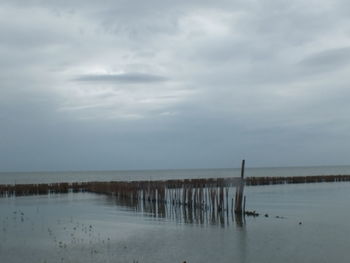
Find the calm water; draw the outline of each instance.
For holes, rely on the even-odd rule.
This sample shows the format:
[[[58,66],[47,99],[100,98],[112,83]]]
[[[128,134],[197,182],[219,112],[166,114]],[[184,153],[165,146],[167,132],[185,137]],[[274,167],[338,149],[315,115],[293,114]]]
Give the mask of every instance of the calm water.
[[[248,208],[263,213],[268,213],[269,217],[246,218],[241,224],[229,216],[226,224],[189,224],[173,217],[157,217],[151,214],[136,212],[126,206],[118,205],[107,196],[92,194],[66,194],[46,196],[7,198],[0,199],[0,248],[1,262],[15,263],[62,262],[160,262],[215,262],[349,262],[350,219],[350,183],[324,183],[320,184],[285,185],[246,187],[247,203]]]
[[[0,172],[0,184],[39,183],[70,182],[99,181],[136,180],[178,179],[185,178],[203,178],[240,176],[240,168],[234,169],[202,169],[180,170],[151,170],[129,171],[93,171],[71,172],[41,172],[19,173],[8,173]],[[246,176],[295,176],[318,175],[329,175],[350,174],[350,166],[319,166],[315,167],[291,167],[269,168],[246,168]]]
[[[350,182],[332,183],[246,187],[247,209],[262,213],[258,218],[247,217],[243,220],[239,220],[230,214],[226,214],[219,218],[212,218],[208,215],[196,214],[186,215],[170,208],[160,214],[136,210],[127,203],[118,203],[114,198],[90,193],[76,193],[42,196],[34,196],[11,198],[0,198],[0,261],[9,263],[68,262],[76,263],[83,262],[148,262],[181,263],[185,260],[189,263],[198,262],[349,262],[350,217]],[[22,183],[68,181],[163,179],[170,178],[239,176],[239,169],[221,170],[142,171],[132,172],[20,173],[0,174],[1,183]],[[279,168],[247,169],[247,176],[275,176],[333,174],[350,174],[350,167],[311,167],[307,168]]]

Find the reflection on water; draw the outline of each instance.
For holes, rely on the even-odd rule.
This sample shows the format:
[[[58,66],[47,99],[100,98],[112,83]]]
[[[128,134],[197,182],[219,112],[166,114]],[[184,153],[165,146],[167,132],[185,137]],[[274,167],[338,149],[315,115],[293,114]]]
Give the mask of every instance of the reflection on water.
[[[188,206],[166,202],[150,202],[144,199],[143,200],[124,198],[113,195],[106,195],[106,205],[114,205],[137,213],[146,217],[162,220],[163,219],[172,221],[179,223],[201,225],[218,225],[222,227],[228,227],[235,222],[237,226],[242,227],[245,221],[245,216],[233,213],[233,211],[227,208],[220,211],[216,209],[211,209],[208,207],[200,207]]]

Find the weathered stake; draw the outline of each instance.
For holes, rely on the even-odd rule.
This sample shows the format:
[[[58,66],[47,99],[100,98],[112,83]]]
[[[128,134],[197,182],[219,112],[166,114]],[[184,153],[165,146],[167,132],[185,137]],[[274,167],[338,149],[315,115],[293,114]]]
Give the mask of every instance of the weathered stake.
[[[243,214],[245,214],[246,208],[245,210],[246,206],[246,197],[244,194],[243,205]]]
[[[240,182],[239,184],[236,188],[236,192],[235,207],[235,213],[238,214],[242,214],[242,203],[243,199],[244,183],[244,174],[245,164],[245,160],[242,160],[241,175]]]

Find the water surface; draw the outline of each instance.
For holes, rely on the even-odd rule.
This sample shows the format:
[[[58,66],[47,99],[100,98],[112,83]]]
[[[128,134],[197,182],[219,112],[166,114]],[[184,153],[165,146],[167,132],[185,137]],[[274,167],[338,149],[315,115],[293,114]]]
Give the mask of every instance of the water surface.
[[[195,219],[191,224],[170,214],[161,217],[150,213],[138,212],[126,205],[120,205],[107,196],[85,193],[9,198],[0,198],[0,248],[1,262],[17,263],[28,262],[136,262],[191,262],[348,262],[350,258],[348,251],[350,228],[349,222],[350,214],[350,183],[332,183],[246,187],[247,205],[248,210],[255,210],[263,214],[267,213],[268,217],[261,216],[256,218],[246,217],[242,224],[229,216],[225,224],[215,223],[198,223]]]

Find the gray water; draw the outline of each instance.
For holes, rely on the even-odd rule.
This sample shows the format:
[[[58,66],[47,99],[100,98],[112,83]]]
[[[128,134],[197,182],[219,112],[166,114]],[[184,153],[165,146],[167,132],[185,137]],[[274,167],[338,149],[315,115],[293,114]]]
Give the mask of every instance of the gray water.
[[[232,168],[228,169],[199,169],[177,170],[149,170],[127,171],[86,171],[64,172],[13,172],[9,173],[5,172],[0,172],[0,184],[19,184],[44,183],[67,182],[105,181],[115,181],[146,180],[159,180],[174,179],[197,178],[237,177],[240,177],[240,168]],[[245,176],[297,176],[320,175],[350,175],[350,166],[316,166],[314,167],[284,167],[262,168],[246,168]]]
[[[147,262],[182,263],[185,259],[188,263],[197,262],[340,262],[349,262],[350,216],[350,182],[330,183],[290,185],[254,186],[245,188],[248,210],[255,210],[261,214],[259,217],[238,218],[228,213],[214,220],[197,218],[195,214],[185,217],[183,213],[179,213],[169,208],[162,214],[140,211],[126,203],[119,203],[112,197],[88,193],[75,193],[39,196],[0,198],[0,262],[14,263],[67,262],[77,263],[82,262]],[[0,173],[0,183],[39,183],[68,181],[151,180],[160,179],[239,176],[239,169],[214,169],[210,170],[124,171],[96,172],[32,173]],[[350,167],[345,166],[337,167],[261,168],[246,169],[246,176],[289,176],[335,174],[350,174]]]
[[[349,220],[350,216],[350,183],[331,183],[246,187],[245,192],[247,196],[247,208],[264,214],[256,218],[248,217],[241,223],[230,217],[226,224],[188,224],[170,217],[158,217],[151,214],[136,212],[130,208],[116,204],[110,197],[87,193],[9,198],[0,198],[0,248],[1,262],[15,263],[62,262],[140,262],[159,262],[170,263],[186,261],[190,263],[197,262],[346,262],[350,260],[349,248],[350,234]],[[262,216],[266,213],[268,217]]]

